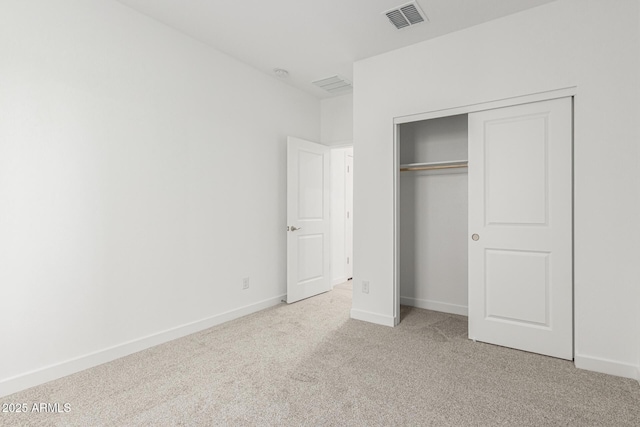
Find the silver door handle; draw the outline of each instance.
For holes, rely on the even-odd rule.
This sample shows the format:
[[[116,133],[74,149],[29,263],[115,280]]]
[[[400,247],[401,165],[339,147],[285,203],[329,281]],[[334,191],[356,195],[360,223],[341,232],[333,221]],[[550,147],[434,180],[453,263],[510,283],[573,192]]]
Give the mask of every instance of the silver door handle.
[[[301,227],[289,226],[288,229],[288,231],[295,231],[300,230],[303,228]]]

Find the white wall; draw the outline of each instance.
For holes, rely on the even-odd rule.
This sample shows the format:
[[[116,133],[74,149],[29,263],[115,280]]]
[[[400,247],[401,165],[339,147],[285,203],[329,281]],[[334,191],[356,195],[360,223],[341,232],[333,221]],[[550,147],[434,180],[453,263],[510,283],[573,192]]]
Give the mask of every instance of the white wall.
[[[0,337],[0,395],[69,373],[275,303],[286,293],[286,181],[286,135],[320,140],[319,101],[110,0],[7,0],[0,2],[0,252]],[[241,291],[241,277],[250,276],[250,290]]]
[[[577,366],[631,377],[637,375],[639,359],[638,337],[640,333],[638,318],[640,295],[640,269],[638,244],[640,233],[639,129],[637,123],[640,112],[639,0],[560,0],[533,9],[359,62],[355,63],[354,122],[354,147],[358,160],[355,182],[355,227],[353,316],[385,324],[393,324],[393,117],[472,104],[572,86],[576,86],[574,167],[575,177],[575,353]],[[370,294],[361,294],[359,283],[364,280],[370,281]]]
[[[351,145],[353,141],[353,93],[343,95],[321,100],[321,143],[325,145],[335,146],[336,145]]]
[[[400,300],[401,304],[462,315],[468,315],[468,180],[466,168],[456,169],[400,172],[399,185],[399,268]],[[400,164],[464,160],[468,159],[468,115],[460,115],[404,124],[399,127],[399,148]]]

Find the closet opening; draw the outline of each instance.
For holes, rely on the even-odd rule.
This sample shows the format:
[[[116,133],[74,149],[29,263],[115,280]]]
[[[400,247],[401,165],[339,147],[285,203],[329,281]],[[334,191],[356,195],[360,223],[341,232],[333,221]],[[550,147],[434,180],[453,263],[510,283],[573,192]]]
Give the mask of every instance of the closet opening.
[[[572,145],[572,107],[575,88],[567,88],[456,108],[395,118],[394,153],[394,324],[400,323],[400,304],[435,311],[467,316],[469,339],[570,360],[573,360]]]
[[[399,304],[436,311],[467,316],[468,312],[468,177],[467,169],[468,149],[468,114],[457,115],[404,123],[397,126],[397,152],[399,167],[397,185],[397,276]]]

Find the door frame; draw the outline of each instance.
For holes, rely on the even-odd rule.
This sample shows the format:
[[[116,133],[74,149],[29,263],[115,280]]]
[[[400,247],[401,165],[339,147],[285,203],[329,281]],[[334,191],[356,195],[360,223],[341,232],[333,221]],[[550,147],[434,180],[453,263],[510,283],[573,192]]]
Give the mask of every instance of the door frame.
[[[351,152],[345,152],[345,163],[347,163],[347,159],[351,157],[351,170],[347,172],[347,176],[345,178],[345,189],[346,209],[349,216],[347,219],[345,227],[345,251],[349,259],[346,269],[347,280],[352,280],[353,276],[353,172],[354,161],[353,148],[351,146]],[[350,180],[346,178],[350,175],[351,176]]]
[[[331,254],[332,264],[332,272],[331,277],[332,283],[332,287],[343,283],[352,278],[349,270],[353,265],[353,248],[352,229],[349,231],[349,224],[352,224],[353,198],[353,183],[347,180],[348,174],[346,170],[347,162],[347,157],[353,159],[353,144],[343,144],[330,147],[332,158],[331,171],[333,179],[333,173],[337,170],[336,166],[333,162],[334,158],[334,151],[338,150],[342,150],[342,162],[345,167],[340,172],[342,185],[337,185],[332,179],[331,186],[332,193],[331,195],[332,201],[334,196],[333,190],[340,187],[343,194],[344,209],[340,211],[335,211],[333,203],[331,208],[332,212],[332,242],[331,246],[332,250],[342,247],[345,257],[338,263],[342,266],[335,265],[334,254]],[[335,215],[337,215],[344,220],[344,232],[341,237],[336,240],[333,227],[334,221],[339,220]],[[341,267],[344,271],[343,275],[337,276],[334,271]],[[350,218],[345,217],[348,211]],[[353,174],[353,169],[348,173]],[[349,263],[345,258],[349,257]]]
[[[393,269],[393,309],[394,327],[400,323],[400,294],[399,247],[400,243],[399,222],[399,210],[400,160],[399,151],[400,147],[399,134],[399,126],[402,124],[471,113],[512,106],[567,97],[575,97],[577,93],[577,86],[564,88],[486,102],[426,112],[395,117],[393,121],[393,154],[392,158],[393,166]],[[573,192],[573,176],[572,178],[572,194]],[[573,212],[572,214],[572,225],[573,223]]]

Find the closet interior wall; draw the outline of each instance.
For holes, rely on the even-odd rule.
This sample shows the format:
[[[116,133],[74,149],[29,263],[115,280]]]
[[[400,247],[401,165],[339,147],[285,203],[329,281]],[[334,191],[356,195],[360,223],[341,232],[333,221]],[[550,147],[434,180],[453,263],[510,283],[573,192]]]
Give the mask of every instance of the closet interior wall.
[[[468,182],[467,167],[437,170],[400,172],[399,212],[399,235],[400,304],[463,315],[467,315],[468,299]],[[458,115],[403,124],[399,126],[399,150],[401,165],[409,164],[468,160],[468,115]]]

